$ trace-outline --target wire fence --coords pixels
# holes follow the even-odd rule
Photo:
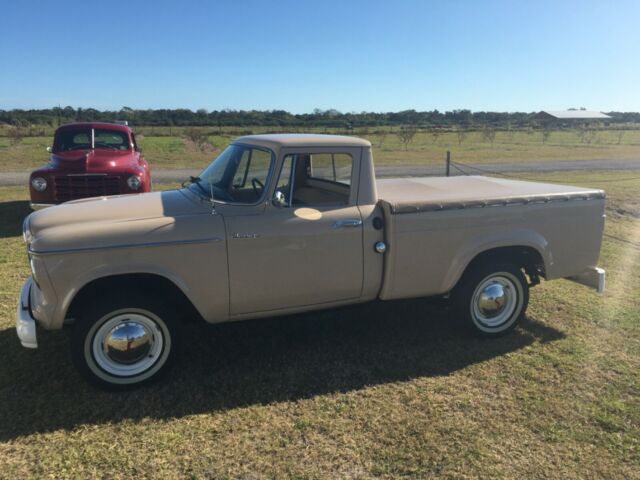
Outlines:
[[[513,175],[502,172],[500,172],[490,169],[453,161],[449,161],[451,166],[464,175],[470,175],[469,170],[480,173],[491,175],[495,175],[515,180],[519,180],[540,181],[540,178],[535,178],[519,175]],[[610,179],[590,178],[580,178],[580,182],[616,183],[629,181],[640,180],[640,176],[633,176],[635,177],[630,177]],[[555,181],[545,179],[545,181],[553,183]]]

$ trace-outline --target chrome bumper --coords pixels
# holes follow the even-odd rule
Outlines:
[[[57,205],[56,204],[52,203],[36,203],[30,202],[30,208],[35,211],[53,206]]]
[[[16,328],[18,337],[23,347],[32,349],[37,348],[36,324],[35,320],[31,315],[29,305],[29,296],[33,281],[31,277],[29,277],[22,286],[19,302],[17,306],[16,321]]]
[[[605,283],[606,273],[604,269],[597,267],[591,267],[580,274],[572,277],[568,277],[567,279],[594,289],[600,294],[604,293],[605,287]]]

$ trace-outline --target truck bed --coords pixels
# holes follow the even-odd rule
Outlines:
[[[478,254],[492,248],[517,246],[530,252],[536,263],[544,266],[544,278],[549,279],[579,276],[597,264],[604,223],[604,194],[603,190],[474,176],[459,177],[387,179],[377,181],[378,203],[384,215],[386,251],[384,259],[383,287],[380,294],[381,299],[427,296],[447,293],[453,288],[467,266]]]
[[[564,201],[572,199],[604,199],[604,191],[600,190],[544,183],[502,179],[479,176],[462,176],[458,177],[434,177],[381,179],[376,181],[379,200],[388,204],[391,213],[396,214],[440,210],[517,204],[542,203],[553,201]]]

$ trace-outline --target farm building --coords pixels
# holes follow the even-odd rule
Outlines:
[[[568,110],[564,111],[541,111],[533,115],[531,119],[545,123],[552,124],[580,124],[602,122],[608,123],[611,117],[601,112],[582,110]]]

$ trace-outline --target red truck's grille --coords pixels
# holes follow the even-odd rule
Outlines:
[[[66,175],[64,176],[56,176],[54,180],[56,200],[62,202],[77,199],[100,196],[113,195],[121,194],[120,177],[101,175]]]

